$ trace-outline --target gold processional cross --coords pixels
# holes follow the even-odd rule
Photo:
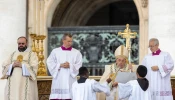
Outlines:
[[[126,30],[125,28],[124,32],[118,32],[118,36],[122,36],[121,37],[126,39],[126,48],[128,49],[129,55],[128,60],[130,65],[131,61],[131,55],[130,57],[131,49],[131,44],[130,40],[133,38],[136,38],[137,33],[135,32],[131,32],[131,30],[129,28],[129,24],[126,24]]]
[[[135,32],[131,32],[131,30],[129,28],[129,24],[126,24],[126,30],[125,28],[124,32],[118,32],[118,35],[121,36],[121,37],[126,39],[126,47],[129,53],[129,58],[128,56],[129,64],[131,63],[131,58],[130,54],[131,50],[131,44],[130,40],[133,38],[136,38],[137,33]],[[112,84],[115,80],[117,73],[111,73],[109,77],[110,77],[112,81],[110,86],[112,90]],[[121,54],[123,54],[123,48],[121,48]],[[115,100],[116,100],[116,94],[115,96]]]
[[[131,53],[131,46],[130,39],[135,38],[136,38],[137,33],[135,32],[131,32],[131,30],[129,28],[129,24],[126,24],[126,30],[125,28],[124,32],[118,32],[118,35],[122,37],[122,38],[126,38],[126,47],[129,53],[129,58],[128,56],[129,64],[131,63],[130,51]],[[112,85],[115,80],[115,79],[117,75],[117,73],[111,73],[109,77],[110,77],[112,81],[111,80],[110,87],[112,90]],[[123,54],[123,46],[121,49],[121,54]],[[115,100],[116,100],[116,96],[115,95]]]

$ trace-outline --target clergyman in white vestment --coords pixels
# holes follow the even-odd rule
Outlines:
[[[128,56],[128,52],[127,48],[123,45],[120,46],[116,49],[114,54],[116,58],[116,63],[109,65],[105,66],[105,71],[102,76],[100,80],[100,83],[102,83],[106,81],[106,79],[108,79],[109,78],[111,74],[117,74],[119,72],[130,72],[128,71],[133,70],[132,66],[131,64],[127,64]],[[116,88],[112,88],[110,95],[111,96],[107,96],[103,93],[97,93],[97,99],[100,100],[116,100],[113,98],[117,97],[118,93],[117,94]],[[112,83],[111,81],[110,86]]]
[[[79,70],[80,79],[77,81],[73,83],[72,88],[72,92],[73,100],[96,100],[96,92],[103,92],[107,95],[111,94],[110,93],[110,87],[109,89],[108,83],[112,80],[109,78],[105,81],[107,82],[105,82],[102,84],[101,84],[93,79],[88,79],[89,75],[89,73],[86,67],[81,67]]]
[[[143,60],[142,64],[146,66],[148,70],[148,73],[146,77],[149,80],[150,84],[150,88],[153,96],[153,100],[173,100],[172,91],[171,85],[170,74],[174,67],[174,63],[169,53],[167,52],[161,51],[159,48],[159,43],[158,39],[154,38],[153,38],[149,40],[149,47],[152,53],[145,56]]]
[[[78,71],[79,69],[82,65],[82,57],[81,52],[71,47],[72,45],[72,36],[73,35],[65,33],[62,39],[63,45],[60,47],[52,50],[52,51],[47,60],[47,64],[49,71],[53,78],[52,80],[52,84],[50,98],[52,100],[71,100],[71,90],[73,82],[77,81],[76,80],[76,76],[78,75]]]
[[[26,37],[19,37],[17,43],[18,41],[18,50],[13,52],[5,62],[3,63],[2,67],[2,79],[7,79],[7,83],[5,89],[5,95],[4,100],[38,100],[38,96],[37,79],[38,62],[38,58],[36,54],[28,49],[27,48],[27,41]]]
[[[151,97],[151,92],[149,86],[149,82],[145,77],[147,73],[147,68],[145,66],[141,65],[139,65],[137,69],[137,80],[132,80],[124,84],[122,83],[115,82],[113,85],[113,86],[117,86],[118,84],[118,96],[117,100],[154,100]]]

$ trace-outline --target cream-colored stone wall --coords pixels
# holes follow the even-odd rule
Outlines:
[[[159,39],[160,44],[160,48],[162,51],[166,51],[170,53],[173,59],[175,60],[175,45],[174,47],[175,41],[175,5],[175,1],[173,0],[168,0],[168,2],[164,0],[158,0],[160,1],[154,0],[150,0],[149,3],[149,38],[155,37]],[[172,75],[175,75],[175,70],[173,70]]]
[[[0,0],[0,65],[2,65],[2,63],[10,54],[11,53],[15,50],[17,49],[17,38],[21,36],[26,36],[26,0]],[[0,100],[4,100],[4,95],[3,97],[4,91],[6,80],[0,80]],[[0,67],[0,77],[2,76],[1,71],[2,71],[2,67]]]
[[[54,14],[54,12],[57,6],[61,0],[30,0],[29,2],[29,6],[28,10],[29,8],[28,17],[29,15],[28,21],[29,33],[33,33],[39,35],[46,35],[46,37],[48,33],[47,28],[52,26],[51,25],[52,18]],[[47,37],[44,42],[44,51],[45,49],[44,53],[46,59],[47,57]],[[31,42],[30,40],[30,47],[32,43]]]

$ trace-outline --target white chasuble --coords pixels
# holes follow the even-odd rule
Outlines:
[[[37,77],[38,63],[38,59],[37,55],[33,52],[27,52],[29,51],[21,52],[16,51],[11,55],[10,56],[3,64],[3,73],[2,71],[3,77],[1,78],[6,79],[7,79],[7,83],[5,89],[5,100],[38,100],[38,94],[37,81]],[[16,67],[11,70],[11,72],[8,72],[12,66],[14,61],[16,61],[19,55],[22,55],[23,57],[22,64],[22,68]]]

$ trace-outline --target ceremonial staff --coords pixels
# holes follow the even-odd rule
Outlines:
[[[129,24],[126,24],[126,30],[125,28],[124,32],[118,32],[118,36],[122,36],[121,37],[126,39],[126,47],[128,51],[129,54],[128,59],[130,65],[131,63],[131,39],[136,38],[137,33],[135,32],[131,32],[131,30],[129,28]]]

